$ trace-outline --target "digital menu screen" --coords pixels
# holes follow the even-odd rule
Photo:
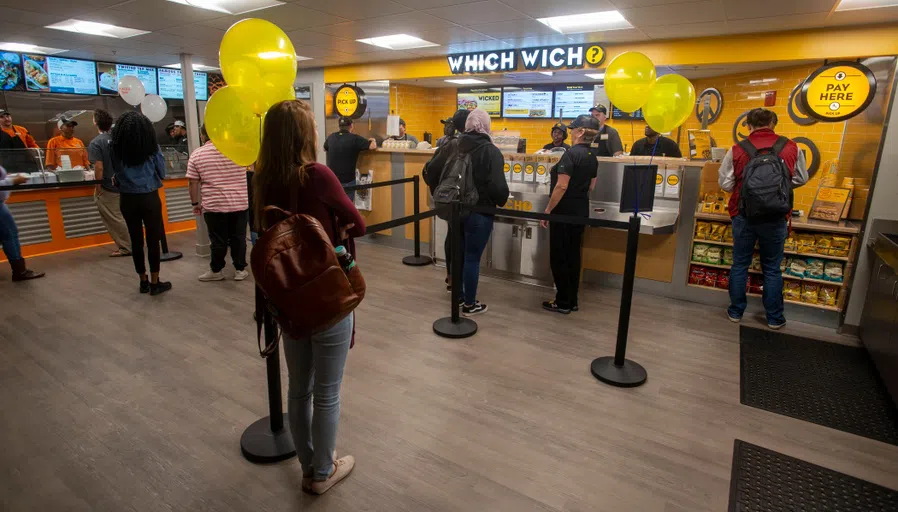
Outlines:
[[[155,67],[142,66],[123,64],[105,63],[97,62],[97,70],[99,89],[100,95],[118,95],[117,88],[119,79],[125,76],[136,76],[143,84],[145,88],[146,94],[157,94],[157,72]]]
[[[23,73],[22,69],[21,56],[16,53],[4,52],[0,54],[0,90],[23,90],[22,81]]]
[[[158,68],[158,93],[162,98],[169,99],[183,99],[183,87],[181,70],[169,68]],[[194,83],[196,100],[205,101],[208,99],[208,86],[207,73],[194,71]]]
[[[501,117],[502,113],[502,87],[493,87],[491,88],[480,88],[458,89],[457,94],[457,104],[459,109],[473,110],[479,108],[486,111],[492,117]]]
[[[642,109],[636,111],[631,113],[625,112],[612,105],[612,109],[611,118],[618,120],[644,120],[644,117]]]
[[[564,117],[570,119],[582,114],[588,114],[590,109],[594,104],[594,86],[590,85],[571,85],[567,86],[560,86],[555,90],[554,105],[554,118],[559,118]]]
[[[74,94],[97,95],[98,91],[96,68],[95,62],[75,59],[34,55],[22,55],[27,90],[37,92],[67,93]]]
[[[552,118],[553,93],[554,88],[550,86],[522,86],[520,87],[504,87],[502,93],[502,103],[503,117],[510,118]]]

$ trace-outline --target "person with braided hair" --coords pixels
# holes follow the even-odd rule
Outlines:
[[[165,176],[165,161],[158,144],[153,126],[147,117],[137,111],[129,111],[118,117],[112,132],[112,145],[115,173],[113,177],[114,185],[120,190],[120,209],[127,225],[131,243],[131,253],[136,270],[140,277],[140,293],[160,294],[171,289],[172,285],[159,279],[161,248],[161,241],[164,231],[161,202],[158,191]],[[148,279],[144,251],[144,227],[146,231],[146,243],[150,274]]]

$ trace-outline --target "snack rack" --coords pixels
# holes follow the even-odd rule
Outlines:
[[[801,252],[790,250],[785,251],[786,257],[812,258],[832,262],[839,262],[843,265],[841,282],[805,277],[798,277],[783,272],[784,281],[800,282],[803,292],[805,283],[819,284],[820,290],[824,286],[838,288],[837,298],[834,305],[819,303],[822,299],[816,303],[799,300],[785,299],[786,303],[816,308],[829,311],[841,312],[844,308],[852,274],[854,259],[858,250],[859,239],[858,234],[860,230],[856,223],[848,221],[832,222],[802,219],[793,219],[791,236],[802,234],[828,234],[851,239],[846,255],[819,254],[814,247],[809,253],[807,247]],[[689,255],[690,260],[688,276],[693,275],[693,267],[702,267],[728,270],[732,265],[723,263],[715,264],[692,260],[696,244],[705,244],[710,246],[733,247],[732,240],[716,240],[696,238],[698,222],[730,224],[731,220],[728,214],[702,212],[702,205],[699,204],[695,216]],[[727,292],[725,287],[691,283],[687,276],[687,286]],[[761,279],[761,271],[749,269],[749,278]],[[761,297],[760,293],[748,292],[748,296]]]

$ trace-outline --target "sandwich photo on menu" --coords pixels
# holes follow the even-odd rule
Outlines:
[[[50,89],[46,57],[41,56],[23,55],[23,62],[27,88],[28,90],[38,92],[48,92]]]

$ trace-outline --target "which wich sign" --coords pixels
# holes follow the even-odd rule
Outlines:
[[[543,70],[577,69],[589,66],[598,66],[603,63],[606,55],[604,48],[596,44],[577,44],[513,50],[501,50],[460,54],[452,54],[448,56],[450,70],[453,74],[503,72],[509,72],[517,69],[519,58],[525,69],[530,71]]]

